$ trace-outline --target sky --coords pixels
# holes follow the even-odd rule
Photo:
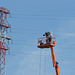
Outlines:
[[[68,75],[75,74],[75,64],[74,66],[75,60],[75,46],[75,10],[75,0],[0,0],[0,7],[4,7],[10,10],[11,13],[11,17],[9,14],[7,19],[11,25],[11,33],[9,33],[13,39],[13,43],[12,45],[10,40],[10,46],[9,44],[10,50],[10,56],[7,51],[6,58],[6,75],[42,75],[57,75],[55,74],[55,70],[53,67],[52,59],[51,54],[51,50],[49,49],[41,49],[37,48],[37,46],[38,38],[43,37],[43,34],[48,31],[52,32],[52,35],[56,37],[56,45],[54,49],[56,58],[56,62],[57,60],[59,63],[59,65],[60,75]],[[41,54],[41,63],[40,60],[40,52]]]

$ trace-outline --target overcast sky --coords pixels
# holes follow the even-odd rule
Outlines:
[[[11,13],[11,18],[9,14],[8,16],[8,20],[11,25],[12,32],[10,34],[13,39],[13,44],[10,43],[10,54],[9,56],[7,51],[6,60],[6,74],[9,75],[39,75],[39,69],[40,71],[40,75],[55,75],[55,70],[53,67],[53,66],[51,55],[51,50],[49,49],[44,49],[42,50],[37,48],[37,42],[39,37],[42,37],[43,34],[48,31],[51,31],[54,37],[55,35],[56,39],[56,45],[54,49],[55,51],[56,60],[59,62],[60,75],[68,75],[75,74],[75,64],[74,66],[75,60],[75,40],[75,0],[0,0],[0,7],[2,7],[2,6],[9,9]],[[39,67],[40,61],[40,50],[41,52],[41,68]],[[46,55],[46,59],[45,61],[45,57]],[[45,62],[46,60],[46,64],[45,66]]]

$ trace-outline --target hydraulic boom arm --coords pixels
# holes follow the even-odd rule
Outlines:
[[[59,69],[58,62],[56,62],[55,57],[54,49],[55,48],[51,47],[51,51],[53,64],[53,67],[55,67],[56,75],[60,75]]]

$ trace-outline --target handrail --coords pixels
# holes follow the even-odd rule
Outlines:
[[[47,43],[47,38],[45,37],[41,37],[43,38],[38,38],[38,44],[42,43],[45,44]],[[50,43],[54,43],[55,40],[56,42],[56,37],[52,37],[52,39],[55,39],[50,42]]]

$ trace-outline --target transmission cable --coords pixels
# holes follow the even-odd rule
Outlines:
[[[46,48],[45,50],[45,59],[44,70],[44,75],[46,75]]]
[[[40,57],[39,68],[39,75],[41,75],[41,49],[40,51]]]

